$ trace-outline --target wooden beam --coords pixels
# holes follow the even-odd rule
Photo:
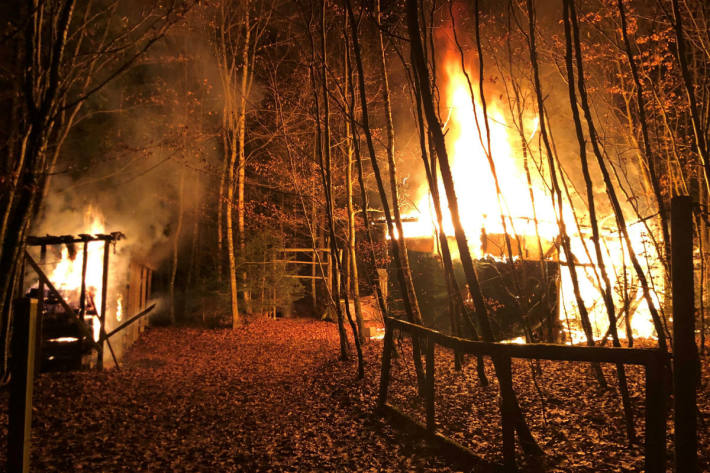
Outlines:
[[[101,291],[102,297],[99,317],[100,325],[100,333],[105,333],[106,316],[107,308],[107,290],[109,265],[110,245],[110,241],[106,240],[104,243],[104,248],[102,272],[102,287]],[[103,370],[103,339],[100,339],[97,345],[97,370]]]
[[[437,447],[440,453],[446,457],[465,471],[474,471],[477,473],[492,473],[500,471],[498,465],[488,462],[454,440],[447,437],[439,433],[430,434],[427,430],[425,425],[409,416],[390,404],[385,404],[380,411],[383,415],[389,418],[392,425],[398,426],[409,433],[414,433],[427,439]]]
[[[399,329],[414,335],[431,338],[438,344],[464,353],[494,356],[499,355],[513,358],[540,359],[559,361],[575,361],[617,363],[645,365],[657,355],[658,349],[620,348],[552,345],[553,344],[510,344],[483,342],[470,340],[448,335],[419,325],[390,317],[386,317],[392,325],[393,329]]]
[[[152,311],[156,304],[154,303],[148,307],[132,317],[109,332],[102,335],[101,340],[108,340],[112,336],[129,326]]]
[[[331,252],[330,248],[314,248],[316,249],[310,248],[286,248],[279,251],[286,252]]]
[[[62,235],[58,236],[54,235],[38,236],[28,236],[26,240],[27,247],[28,246],[63,245],[91,241],[116,241],[126,237],[122,232],[113,232],[109,234],[97,234],[93,235],[83,234],[77,236],[71,235]]]

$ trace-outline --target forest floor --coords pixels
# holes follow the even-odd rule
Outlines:
[[[355,380],[355,361],[339,362],[336,324],[306,319],[259,319],[236,331],[187,328],[154,328],[147,331],[124,358],[122,370],[41,374],[35,383],[32,454],[32,472],[202,472],[271,471],[461,471],[415,436],[400,431],[372,414],[377,392],[382,341],[365,344],[366,379]],[[543,362],[534,387],[530,362],[513,361],[514,387],[536,438],[546,452],[546,471],[585,472],[641,471],[643,467],[643,446],[627,447],[612,365],[604,367],[611,390],[601,392],[583,364]],[[462,371],[454,371],[452,357],[443,350],[436,357],[437,420],[443,432],[472,449],[484,461],[501,462],[501,438],[496,383],[490,363],[485,367],[492,383],[483,389],[477,382],[474,363],[468,362]],[[390,401],[422,420],[425,414],[414,389],[414,375],[406,343],[400,343],[400,357],[394,360]],[[643,373],[630,367],[628,371],[639,436],[643,440]],[[7,392],[0,393],[0,466],[5,464],[7,437]],[[710,442],[701,421],[700,433],[701,471],[710,471]],[[705,424],[710,420],[710,397],[707,389],[700,391],[699,407]]]

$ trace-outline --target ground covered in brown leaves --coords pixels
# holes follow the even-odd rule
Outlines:
[[[274,320],[262,319],[236,331],[181,328],[150,329],[127,355],[122,371],[41,374],[35,385],[32,467],[37,472],[212,472],[253,471],[461,471],[414,436],[405,434],[372,415],[379,377],[380,342],[370,342],[365,348],[367,379],[356,381],[354,361],[338,362],[336,325],[307,319]],[[639,471],[643,466],[642,446],[627,447],[619,403],[614,391],[600,392],[582,364],[541,362],[536,388],[531,375],[534,366],[525,361],[514,361],[515,388],[532,429],[547,454],[547,470],[576,472]],[[487,461],[499,462],[501,441],[497,396],[498,388],[489,363],[486,369],[493,383],[484,389],[477,384],[474,363],[467,364],[461,372],[454,371],[452,357],[443,351],[437,353],[437,419],[443,432],[461,442]],[[394,361],[390,397],[393,403],[423,420],[423,412],[414,388],[414,375],[406,342],[399,344],[400,357]],[[643,373],[630,368],[629,373],[639,437],[642,441]],[[7,393],[2,393],[0,408],[0,464],[5,464],[7,408]],[[707,471],[710,447],[701,427],[701,471]],[[700,408],[706,422],[710,401],[706,390],[701,392]],[[605,367],[608,381],[614,387],[613,367]]]

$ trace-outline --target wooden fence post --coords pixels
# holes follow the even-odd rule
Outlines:
[[[513,419],[513,412],[514,408],[513,401],[514,395],[512,381],[511,358],[508,356],[500,356],[497,361],[497,370],[499,382],[501,398],[501,414],[503,445],[504,472],[516,472],[515,455],[515,435]]]
[[[37,324],[37,300],[22,297],[15,302],[14,319],[14,328],[12,340],[12,357],[11,374],[12,378],[9,403],[8,447],[7,466],[7,471],[14,473],[27,473],[29,469],[31,438],[32,399],[35,361],[36,328]]]
[[[110,240],[105,240],[104,245],[103,263],[102,282],[102,287],[101,292],[102,298],[99,316],[100,328],[100,336],[105,333],[107,304],[107,293],[109,264],[110,244]],[[103,370],[104,344],[100,338],[97,349],[97,370]]]
[[[435,373],[434,375],[435,367],[434,356],[435,342],[431,337],[427,337],[426,344],[426,366],[425,387],[426,417],[426,424],[428,432],[431,434],[435,433],[436,428],[435,417]]]
[[[666,427],[664,375],[666,354],[659,351],[651,352],[646,368],[646,409],[645,416],[646,428],[645,451],[645,472],[650,473],[662,473],[666,471]]]
[[[390,377],[391,357],[393,346],[393,333],[394,329],[386,316],[385,317],[385,334],[383,348],[381,372],[379,394],[377,406],[382,409],[385,405],[387,400],[387,394]]]
[[[694,325],[695,308],[694,293],[692,199],[688,196],[676,196],[671,200],[672,286],[673,316],[673,368],[675,444],[674,467],[675,473],[694,473],[698,471],[697,458],[696,392],[698,377],[698,354],[695,342]]]

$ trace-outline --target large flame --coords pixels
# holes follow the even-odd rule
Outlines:
[[[517,235],[526,248],[522,256],[529,259],[547,258],[557,260],[565,265],[564,256],[556,251],[554,243],[559,234],[557,210],[550,196],[549,186],[536,167],[532,157],[528,156],[530,185],[523,161],[521,134],[526,138],[528,147],[539,126],[535,114],[523,119],[522,132],[506,122],[504,108],[495,101],[489,101],[487,109],[490,129],[491,154],[500,188],[500,195],[496,191],[493,173],[485,150],[486,136],[485,123],[480,104],[473,105],[466,77],[461,71],[460,62],[452,56],[443,61],[444,80],[442,101],[445,105],[447,147],[463,226],[468,238],[471,252],[476,257],[489,256],[506,257],[501,238],[495,249],[481,245],[482,241],[497,243],[487,236],[504,233],[502,213],[508,234]],[[614,298],[617,310],[623,306],[624,269],[628,286],[626,302],[633,310],[631,325],[634,336],[653,337],[655,333],[648,308],[636,283],[636,277],[630,264],[626,247],[621,243],[618,233],[607,229],[602,237],[606,254],[604,260],[614,288]],[[577,212],[583,228],[577,228],[572,210],[566,203],[562,211],[571,241],[573,253],[580,264],[577,270],[581,293],[591,317],[596,337],[602,337],[608,328],[608,320],[592,264],[584,247],[585,241],[590,255],[594,253],[585,209]],[[428,186],[423,185],[416,199],[416,211],[402,227],[406,238],[433,237],[438,229]],[[571,342],[577,344],[585,339],[578,322],[578,311],[569,271],[564,265],[561,270],[560,295],[560,318]],[[628,226],[634,251],[643,263],[646,274],[651,274],[656,291],[662,290],[663,274],[653,247],[646,242],[646,227],[641,223]],[[439,180],[439,193],[444,216],[443,229],[448,236],[453,235],[453,228],[442,183]],[[624,323],[619,326],[620,335],[625,336]],[[531,147],[539,161],[539,149]],[[610,222],[614,222],[613,215],[604,215]],[[535,213],[530,196],[531,191],[535,201]],[[659,308],[659,300],[654,291],[655,304]],[[475,95],[478,84],[471,84]],[[541,256],[538,241],[543,245]],[[516,257],[521,256],[519,251],[512,254]],[[653,278],[654,273],[662,276]]]
[[[100,325],[98,321],[102,305],[104,241],[92,241],[87,244],[87,259],[85,284],[87,313],[85,317],[92,328],[94,339],[98,341],[100,334]],[[83,260],[83,248],[79,245],[73,259],[67,247],[63,245],[59,261],[49,275],[49,279],[62,296],[73,306],[78,307],[80,298]],[[106,233],[104,219],[100,212],[90,205],[84,215],[84,225],[79,233],[93,235]],[[115,300],[115,307],[107,307],[107,312],[115,314],[118,322],[122,316],[122,301],[120,295]],[[96,314],[88,313],[88,309],[94,307]]]
[[[74,297],[80,291],[81,285],[83,258],[83,249],[79,249],[72,260],[68,249],[65,245],[61,251],[61,258],[48,278],[64,296]],[[93,304],[98,310],[101,306],[101,301],[103,269],[103,242],[89,242],[87,250],[86,287],[87,299],[93,300]],[[92,235],[105,233],[105,228],[102,217],[91,206],[85,213],[85,233]]]

